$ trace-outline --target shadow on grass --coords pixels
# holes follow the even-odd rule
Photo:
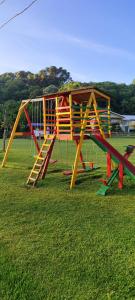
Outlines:
[[[59,168],[60,169],[56,169],[50,170],[46,173],[48,174],[52,174],[59,173],[63,172],[63,169]]]
[[[7,165],[6,167],[5,165],[3,169],[11,169],[24,170],[31,170],[32,167],[28,166],[23,166],[11,165]]]
[[[88,182],[88,180],[90,185],[92,179],[93,182],[93,180],[97,180],[98,181],[101,177],[101,175],[99,174],[94,174],[96,175],[89,176],[87,175],[86,177],[86,175],[83,177],[77,179],[76,185],[79,185],[85,182]]]

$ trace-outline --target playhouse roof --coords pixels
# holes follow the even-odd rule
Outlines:
[[[71,94],[73,98],[73,100],[82,101],[88,101],[90,93],[93,92],[94,92],[96,97],[101,99],[108,100],[110,99],[110,96],[108,94],[101,90],[93,86],[90,86],[86,88],[82,88],[66,91],[62,91],[50,94],[45,94],[44,97],[49,100],[50,99],[54,98],[58,96],[58,97],[63,96],[69,96]],[[83,99],[82,97],[83,95]]]

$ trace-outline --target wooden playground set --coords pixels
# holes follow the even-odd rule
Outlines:
[[[101,179],[101,186],[97,193],[100,195],[105,195],[115,179],[118,179],[118,188],[123,189],[123,178],[126,175],[135,180],[135,166],[128,160],[133,152],[135,147],[131,145],[127,146],[126,150],[124,155],[120,154],[108,141],[111,136],[110,107],[110,96],[94,87],[88,87],[90,88],[85,88],[45,95],[40,98],[24,100],[21,103],[9,140],[2,164],[2,168],[5,166],[7,161],[9,152],[14,138],[17,137],[32,137],[36,147],[37,153],[34,164],[27,180],[27,186],[36,186],[39,180],[44,179],[47,173],[49,163],[53,163],[52,154],[56,140],[60,140],[65,141],[69,140],[74,142],[76,149],[76,153],[73,166],[71,166],[71,170],[64,171],[64,174],[71,177],[70,189],[74,187],[77,179],[77,174],[82,173],[89,169],[90,172],[96,170],[95,162],[91,161],[84,161],[82,150],[83,142],[86,140],[92,140],[106,155],[106,169],[107,179],[105,180]],[[42,138],[42,144],[41,147],[34,129],[35,123],[32,117],[32,111],[35,104],[40,106],[41,110],[42,128],[43,135]],[[28,124],[29,131],[18,131],[20,121],[22,114],[24,114]],[[79,167],[81,162],[81,168]],[[38,121],[36,125],[38,126]]]

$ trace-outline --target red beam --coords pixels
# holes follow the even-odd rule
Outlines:
[[[31,132],[23,132],[23,136],[31,136]]]
[[[119,177],[118,188],[121,189],[123,188],[123,183],[124,171],[124,167],[122,163],[120,161],[119,166]]]
[[[108,151],[107,153],[107,177],[109,178],[111,175],[111,155]]]
[[[69,109],[70,111],[70,106],[64,106],[62,107],[58,107],[57,110],[62,110],[67,109],[65,110]]]
[[[15,136],[21,137],[22,136],[31,136],[31,132],[17,132],[16,131]]]
[[[32,126],[30,118],[28,112],[26,108],[24,108],[24,112],[28,123],[28,125],[30,129],[31,134],[33,138],[38,154],[40,152],[40,148],[36,137]]]

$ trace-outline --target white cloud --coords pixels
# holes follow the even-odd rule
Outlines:
[[[106,55],[110,55],[117,56],[128,59],[133,60],[135,60],[135,54],[124,49],[110,46],[104,44],[98,43],[94,41],[86,40],[70,35],[65,34],[63,33],[57,32],[54,34],[56,35],[58,40],[58,38],[66,42],[73,43],[71,44],[76,45],[82,48],[84,48],[95,51],[98,53]]]
[[[49,40],[58,42],[58,41],[72,44],[73,46],[77,46],[81,48],[90,49],[88,50],[94,51],[100,54],[107,55],[115,56],[131,60],[135,60],[135,54],[125,49],[111,46],[104,44],[99,43],[91,40],[88,40],[80,38],[55,30],[49,30],[43,31],[41,30],[38,32],[39,31],[35,32],[35,31],[27,33],[25,34],[32,38],[39,39]]]
[[[117,56],[118,57],[127,59],[131,60],[135,60],[135,54],[125,49],[117,47],[115,47],[105,44],[99,43],[95,41],[88,39],[84,39],[77,37],[73,35],[67,34],[61,31],[56,30],[58,29],[54,29],[46,28],[43,32],[43,29],[39,28],[34,28],[34,30],[33,31],[31,26],[30,28],[23,28],[23,30],[22,35],[31,38],[35,40],[39,39],[41,41],[45,42],[45,40],[49,41],[62,42],[69,43],[75,46],[97,52],[97,53],[105,55]],[[18,28],[17,30],[16,28],[16,34],[17,32]]]

